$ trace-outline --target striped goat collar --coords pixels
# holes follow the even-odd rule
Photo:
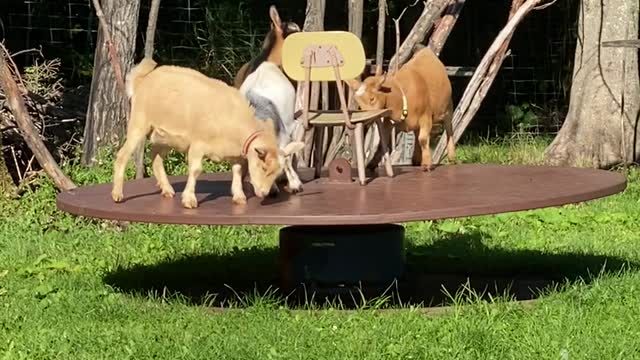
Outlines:
[[[246,157],[248,153],[250,145],[262,132],[262,130],[257,130],[252,133],[245,141],[242,148],[242,157]]]

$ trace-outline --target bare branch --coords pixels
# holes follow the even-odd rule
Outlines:
[[[414,3],[409,5],[405,7],[397,18],[392,19],[394,23],[395,28],[396,42],[396,49],[395,53],[394,58],[400,54],[400,30],[399,25],[400,21],[408,8],[416,6],[420,0],[416,0]],[[393,69],[390,61],[389,68],[388,72],[397,72],[399,68],[399,61],[396,61]],[[425,8],[427,7],[426,1],[424,4]],[[418,20],[417,24],[421,20]],[[392,57],[392,61],[394,60]]]
[[[152,0],[150,9],[149,13],[148,22],[146,33],[145,50],[145,57],[149,58],[153,58],[154,48],[154,41],[157,23],[158,13],[159,12],[160,0]]]
[[[33,48],[29,49],[26,49],[18,51],[12,54],[11,55],[12,58],[26,53],[37,52],[41,57],[45,57],[44,56],[42,52],[42,48],[39,49]]]
[[[532,9],[534,10],[542,10],[547,8],[551,6],[557,2],[557,0],[554,0],[550,2],[549,3],[537,6]]]
[[[399,18],[393,19],[399,21],[400,21],[404,14],[410,7],[414,7],[418,4],[419,0],[416,0],[414,3],[409,5],[404,8],[398,17]],[[426,7],[426,3],[425,1],[425,5]]]
[[[432,0],[426,3],[422,13],[405,39],[396,53],[391,59],[389,63],[389,69],[395,68],[397,62],[399,66],[400,66],[408,60],[414,47],[425,39],[434,22],[438,19],[445,9],[449,2],[449,0]],[[397,19],[393,20],[398,23],[405,10]]]

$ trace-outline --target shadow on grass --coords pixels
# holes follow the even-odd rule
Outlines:
[[[438,241],[428,246],[409,246],[407,250],[407,267],[404,276],[386,289],[357,289],[351,293],[343,293],[339,299],[334,296],[326,296],[320,289],[313,298],[308,289],[286,294],[279,291],[278,270],[278,249],[240,249],[222,256],[214,255],[191,256],[152,265],[139,265],[119,269],[106,275],[103,280],[118,291],[134,295],[161,294],[179,295],[190,304],[227,307],[231,304],[238,307],[254,304],[260,299],[285,300],[293,308],[329,302],[347,307],[362,306],[365,300],[370,306],[373,300],[385,297],[384,306],[400,305],[438,306],[451,304],[451,298],[464,289],[464,293],[484,299],[499,297],[521,300],[535,299],[545,289],[581,280],[588,284],[599,274],[615,273],[624,269],[637,270],[640,266],[620,258],[571,253],[561,254],[547,254],[537,251],[486,248],[481,240],[485,235],[473,233],[468,235],[458,235]]]

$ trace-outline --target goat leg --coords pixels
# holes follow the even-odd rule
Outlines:
[[[182,205],[186,208],[196,208],[198,205],[197,199],[195,195],[195,187],[197,179],[202,171],[202,161],[204,154],[197,146],[192,145],[188,152],[188,176],[186,185],[182,195]]]
[[[453,113],[453,109],[451,104],[443,120],[444,124],[445,131],[447,138],[447,156],[450,163],[455,163],[455,153],[454,134],[452,121]]]
[[[123,199],[123,185],[126,166],[131,156],[139,144],[144,141],[147,133],[147,129],[143,129],[136,127],[136,122],[130,122],[125,142],[120,150],[118,151],[116,159],[114,163],[112,192],[111,195],[114,202],[121,202]]]
[[[243,190],[242,182],[243,180],[243,166],[242,162],[237,162],[232,165],[232,178],[231,191],[232,195],[233,203],[237,204],[242,205],[246,204],[246,196]]]
[[[380,139],[379,148],[383,154],[383,159],[387,176],[393,177],[393,171],[390,157],[389,146],[389,137],[391,133],[391,125],[390,121],[383,118],[376,119],[378,129],[380,133]]]
[[[286,156],[284,160],[284,169],[286,176],[288,184],[289,191],[294,194],[302,191],[302,183],[298,175],[293,167],[293,154],[289,154],[291,155]]]
[[[155,179],[156,177],[157,185],[161,191],[161,196],[168,198],[172,198],[175,194],[175,192],[169,181],[163,164],[164,158],[169,151],[169,147],[165,145],[159,144],[152,144],[151,149],[152,166]]]
[[[426,171],[430,171],[433,169],[431,153],[430,148],[430,135],[432,124],[431,118],[425,118],[421,123],[419,131],[418,139],[421,150],[421,165],[422,169]]]
[[[391,134],[392,125],[389,120],[382,119],[376,119],[376,123],[380,136],[380,141],[372,158],[367,165],[367,171],[375,171],[379,165],[383,159],[385,164],[385,169],[387,176],[392,177],[393,175],[389,151],[389,138]]]

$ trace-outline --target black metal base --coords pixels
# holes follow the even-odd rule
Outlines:
[[[405,256],[404,241],[404,227],[396,224],[380,224],[382,225],[332,226],[291,226],[280,229],[280,273],[282,288],[288,291],[303,287],[308,291],[333,294],[349,291],[354,288],[383,289],[388,287],[401,277],[404,271]]]

